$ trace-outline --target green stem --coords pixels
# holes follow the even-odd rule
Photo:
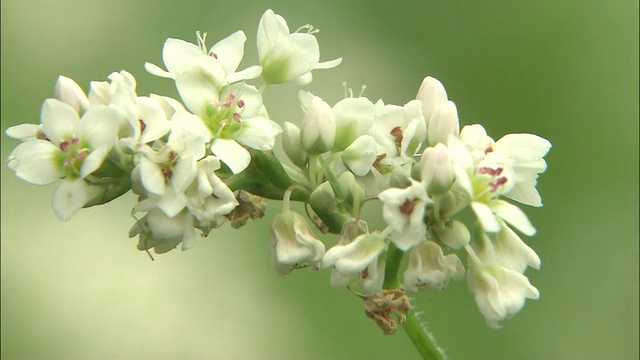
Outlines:
[[[409,311],[406,316],[406,320],[403,324],[403,328],[418,351],[424,360],[445,360],[444,355],[435,342],[435,340],[420,323],[413,311]],[[383,285],[383,289],[391,289],[398,288],[400,284],[398,277],[399,268],[404,252],[396,247],[393,243],[390,243],[387,252],[385,263],[385,277]]]

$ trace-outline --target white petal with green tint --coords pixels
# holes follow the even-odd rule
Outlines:
[[[75,180],[67,180],[60,183],[60,184],[53,194],[52,203],[53,209],[55,213],[61,221],[67,221],[93,197],[100,191],[100,187],[88,185],[85,181],[79,178]]]
[[[478,202],[472,202],[471,206],[482,226],[485,231],[494,233],[500,231],[500,227],[499,223],[490,208],[486,205],[482,203]]]
[[[218,138],[213,140],[211,147],[211,152],[215,155],[232,170],[235,175],[247,168],[251,160],[251,157],[247,149],[238,144],[235,140],[223,139]]]
[[[71,136],[75,135],[75,130],[79,120],[77,112],[69,105],[58,100],[54,99],[47,99],[43,104],[41,114],[41,119],[44,132],[48,139],[55,144],[59,144],[65,140],[71,140]]]
[[[62,164],[56,159],[56,155],[61,153],[61,150],[55,145],[48,141],[36,139],[23,142],[17,146],[8,157],[8,167],[13,170],[18,177],[32,184],[41,185],[49,184],[59,179],[64,175],[62,169]]]
[[[490,205],[491,209],[494,213],[519,230],[526,235],[531,236],[535,235],[536,231],[526,215],[521,209],[514,205],[507,202],[501,200],[497,200]]]

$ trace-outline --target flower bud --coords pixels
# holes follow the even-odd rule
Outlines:
[[[411,249],[410,254],[410,258],[408,267],[404,274],[404,282],[408,291],[416,292],[425,288],[438,291],[443,290],[446,286],[451,278],[458,280],[462,279],[466,273],[460,260],[457,255],[451,254],[444,256],[442,250],[439,245],[431,241],[424,241]]]
[[[459,135],[459,123],[456,105],[451,101],[447,101],[435,110],[431,118],[428,123],[428,140],[430,145],[434,146],[438,143],[448,144],[447,143],[449,135]]]
[[[282,143],[284,151],[288,158],[296,165],[302,168],[304,168],[308,160],[308,155],[302,148],[300,140],[300,129],[295,125],[289,122],[285,122],[283,128]]]
[[[440,143],[434,147],[430,147],[425,150],[422,155],[420,164],[421,172],[421,181],[427,185],[427,191],[431,194],[441,194],[447,192],[451,187],[455,179],[453,161],[446,146]]]
[[[309,106],[303,118],[301,128],[301,144],[303,149],[310,154],[320,154],[326,152],[332,148],[334,144],[336,133],[336,123],[330,106],[319,97],[314,97]]]
[[[83,110],[87,110],[90,106],[89,100],[84,92],[77,83],[73,80],[64,76],[59,76],[54,89],[56,99],[69,105],[79,113]]]
[[[378,152],[377,150],[378,146],[374,138],[368,135],[364,135],[359,137],[349,146],[343,151],[341,157],[347,168],[357,176],[364,176],[369,173],[373,164],[377,158]]]
[[[271,239],[271,251],[272,263],[275,269],[281,274],[289,274],[293,269],[319,263],[325,252],[325,246],[312,232],[305,218],[299,214],[291,211],[285,211],[275,217],[271,225],[270,231]]]
[[[443,229],[435,229],[434,234],[438,241],[452,249],[460,249],[469,243],[470,239],[470,233],[466,226],[462,222],[455,220],[446,223]]]
[[[422,102],[422,109],[423,115],[428,123],[435,110],[448,100],[445,89],[441,82],[434,78],[429,76],[427,76],[423,81],[420,87],[416,98]]]

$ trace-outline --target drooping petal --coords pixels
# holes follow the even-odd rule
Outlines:
[[[55,213],[61,221],[67,221],[79,210],[94,196],[99,192],[99,187],[89,185],[82,179],[81,178],[74,180],[66,180],[61,183],[55,191],[53,195],[52,202],[53,209]]]
[[[164,78],[175,79],[176,75],[167,71],[152,63],[146,62],[145,61],[144,67],[146,71],[153,75]]]
[[[77,124],[79,120],[78,114],[71,106],[56,99],[47,99],[43,104],[41,112],[41,120],[44,132],[48,139],[50,140],[55,144],[59,144],[65,140],[69,140],[74,135]]]
[[[471,206],[473,210],[485,231],[494,233],[500,231],[500,226],[498,221],[489,207],[489,206],[479,202],[472,202]]]
[[[36,139],[24,142],[20,144],[12,151],[8,157],[8,167],[13,170],[18,177],[30,183],[38,185],[43,185],[51,183],[59,179],[64,176],[61,164],[56,159],[56,155],[62,151],[55,145],[48,141]]]
[[[331,60],[322,62],[320,62],[313,68],[316,69],[328,69],[336,67],[341,64],[342,60],[342,57]]]
[[[250,152],[243,147],[234,140],[217,138],[212,142],[211,149],[212,153],[218,157],[224,163],[229,167],[234,174],[236,174],[247,168],[251,160]]]
[[[507,202],[501,200],[497,200],[490,205],[491,209],[494,213],[519,230],[526,235],[531,236],[535,235],[536,230],[531,223],[526,215],[521,209],[514,205]]]
[[[226,79],[228,83],[233,83],[241,81],[249,80],[257,78],[262,75],[262,66],[258,65],[254,65],[242,70],[228,75]]]

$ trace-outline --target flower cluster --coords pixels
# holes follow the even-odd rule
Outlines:
[[[451,279],[466,279],[487,324],[496,328],[522,308],[526,299],[538,299],[539,293],[524,274],[527,267],[540,268],[540,259],[518,234],[535,235],[535,229],[521,210],[506,198],[531,207],[543,205],[536,189],[537,176],[547,168],[543,158],[552,146],[547,140],[532,134],[508,134],[495,142],[478,123],[460,128],[457,107],[448,97],[443,85],[433,77],[425,77],[414,100],[398,106],[352,94],[332,106],[307,90],[300,90],[298,99],[304,113],[298,123],[271,120],[262,96],[270,86],[288,82],[304,86],[312,81],[312,71],[339,66],[341,58],[321,63],[316,29],[308,24],[291,33],[284,18],[267,9],[257,29],[258,63],[238,71],[244,56],[245,32],[238,31],[208,47],[205,34],[197,33],[196,44],[177,39],[166,39],[162,52],[164,68],[146,62],[147,72],[174,81],[181,100],[153,94],[139,97],[134,76],[125,71],[112,73],[105,82],[92,82],[87,95],[75,81],[61,75],[56,84],[54,97],[43,102],[40,125],[24,124],[8,128],[5,134],[22,142],[9,155],[8,166],[24,181],[39,185],[61,181],[53,195],[53,210],[65,222],[82,208],[107,203],[131,190],[139,198],[132,211],[135,221],[128,235],[139,238],[138,249],[163,253],[180,246],[184,250],[193,247],[198,229],[204,237],[228,220],[235,229],[265,214],[265,198],[283,200],[283,211],[273,219],[270,230],[272,264],[281,275],[306,267],[332,268],[331,285],[361,292],[370,316],[388,332],[396,331],[390,313],[400,314],[396,321],[402,322],[409,307],[404,291],[443,290]],[[359,215],[366,202],[380,199],[385,225],[373,227]],[[388,274],[398,272],[397,254],[408,253],[409,261],[403,275],[403,287],[394,286]],[[308,219],[291,209],[290,200],[305,202],[316,213]],[[466,225],[455,216],[469,206],[475,215],[475,223]],[[313,230],[340,235],[338,241],[331,246]],[[280,159],[271,151],[279,137],[287,159]],[[456,251],[467,253],[467,270]]]

